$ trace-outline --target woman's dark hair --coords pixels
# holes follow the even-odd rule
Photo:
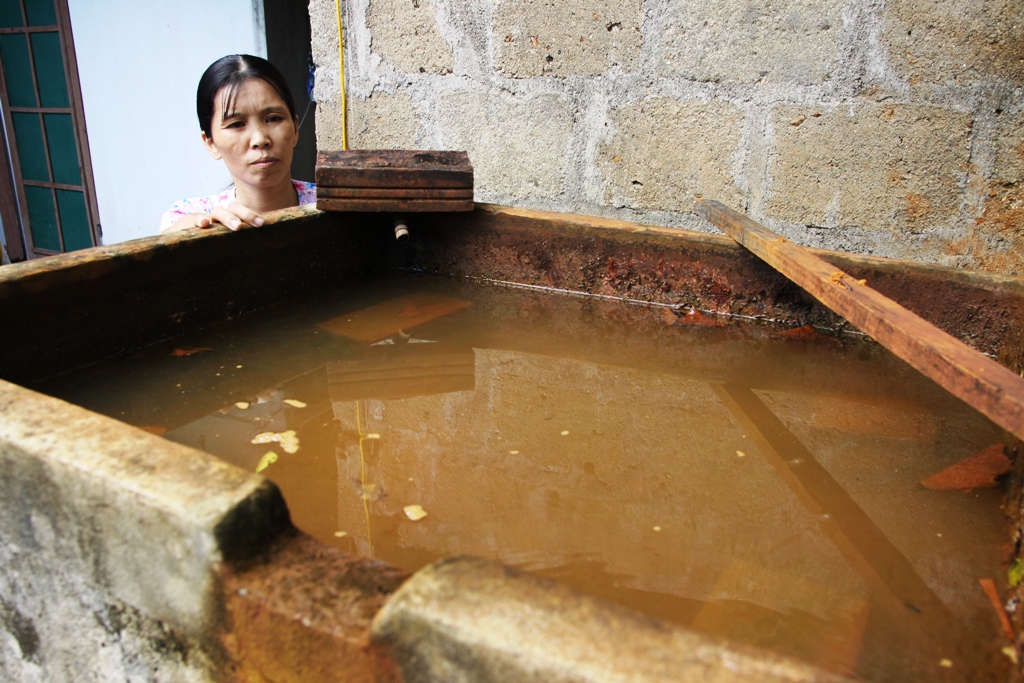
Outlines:
[[[296,115],[293,97],[284,78],[278,69],[266,60],[252,55],[237,54],[222,57],[209,66],[200,79],[197,92],[197,112],[201,128],[208,138],[212,136],[212,120],[215,108],[214,99],[220,91],[224,89],[221,103],[223,113],[232,110],[239,86],[252,79],[261,79],[270,85],[284,101],[293,119]]]

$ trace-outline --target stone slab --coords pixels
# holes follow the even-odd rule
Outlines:
[[[190,637],[205,636],[213,618],[214,569],[223,560],[244,558],[290,524],[280,492],[265,479],[240,470],[220,460],[52,398],[0,381],[0,515],[0,535],[6,543],[59,560],[65,568],[147,616],[165,622]]]
[[[970,154],[970,115],[943,108],[925,106],[873,104],[855,108],[781,107],[772,114],[771,194],[765,209],[765,217],[841,230],[860,228],[872,230],[913,233],[954,226],[960,221],[959,210],[962,199],[961,178],[967,171]]]
[[[573,127],[573,116],[568,100],[562,96],[547,94],[519,97],[489,90],[446,90],[438,96],[437,115],[443,135],[443,148],[467,151],[474,169],[476,191],[492,197],[512,195],[551,198],[565,192],[569,145]]]
[[[795,83],[803,85],[817,84],[828,80],[838,65],[840,33],[843,29],[843,13],[847,4],[844,0],[784,0],[767,5],[746,0],[729,0],[715,3],[679,3],[665,13],[661,47],[663,59],[662,75],[700,81],[750,83]]]
[[[372,640],[386,651],[408,683],[464,681],[515,683],[522,681],[647,683],[698,680],[722,682],[755,680],[763,682],[838,681],[846,679],[758,650],[729,645],[582,595],[555,582],[524,574],[493,561],[461,556],[437,562],[417,572],[385,605],[373,620]]]
[[[569,3],[555,3],[543,0],[504,0],[495,7],[493,39],[496,50],[495,60],[498,71],[507,76],[522,78],[545,75],[552,76],[596,76],[615,68],[633,72],[638,67],[641,43],[642,10],[640,0],[579,0]]]
[[[1018,0],[889,0],[884,5],[881,38],[889,62],[898,74],[911,86],[924,84],[959,85],[998,80],[1017,87],[1024,85],[1024,33],[1021,26],[1023,8]]]
[[[417,123],[412,101],[407,92],[400,90],[395,93],[375,92],[366,98],[354,97],[349,98],[349,149],[414,149]],[[334,146],[327,145],[333,139],[326,129],[335,129],[339,132],[333,136],[340,138],[340,112],[339,107],[334,107],[319,120],[317,130],[325,129],[324,139],[319,149],[341,149],[340,142]]]
[[[599,146],[596,165],[604,181],[604,202],[636,209],[691,212],[696,199],[703,197],[715,198],[731,206],[745,206],[744,198],[735,181],[731,161],[739,146],[744,117],[736,107],[724,102],[682,102],[666,98],[652,98],[613,111],[610,116],[614,131],[610,139]]]
[[[454,55],[450,46],[445,42],[437,23],[437,11],[433,0],[369,0],[366,18],[371,35],[371,50],[381,56],[385,62],[402,72],[413,73],[447,74],[454,68]]]

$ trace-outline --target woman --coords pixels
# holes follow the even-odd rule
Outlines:
[[[316,202],[315,184],[290,179],[290,167],[294,148],[298,139],[298,121],[292,96],[280,72],[264,59],[249,55],[230,55],[217,60],[202,74],[197,93],[197,111],[205,146],[213,159],[224,160],[234,184],[220,194],[209,197],[188,199],[176,203],[162,216],[161,232],[193,228],[207,228],[216,222],[235,230],[244,224],[262,226],[264,212]]]

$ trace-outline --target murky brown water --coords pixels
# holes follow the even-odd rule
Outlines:
[[[437,558],[461,553],[488,557],[570,583],[581,590],[696,629],[791,655],[830,669],[875,681],[1004,679],[1010,673],[994,610],[977,584],[980,577],[1006,584],[999,556],[1005,539],[1000,488],[966,492],[926,490],[920,480],[1000,440],[999,430],[873,344],[718,320],[607,300],[481,285],[408,280],[377,283],[271,310],[50,382],[38,388],[267,475],[282,488],[297,526],[327,543],[414,570]]]

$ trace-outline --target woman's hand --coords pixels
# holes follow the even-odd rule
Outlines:
[[[264,219],[255,212],[242,205],[235,204],[228,207],[217,206],[210,214],[196,213],[185,215],[169,227],[162,231],[163,233],[192,228],[208,228],[215,224],[221,224],[232,230],[237,230],[243,225],[250,225],[258,227],[264,225]]]

